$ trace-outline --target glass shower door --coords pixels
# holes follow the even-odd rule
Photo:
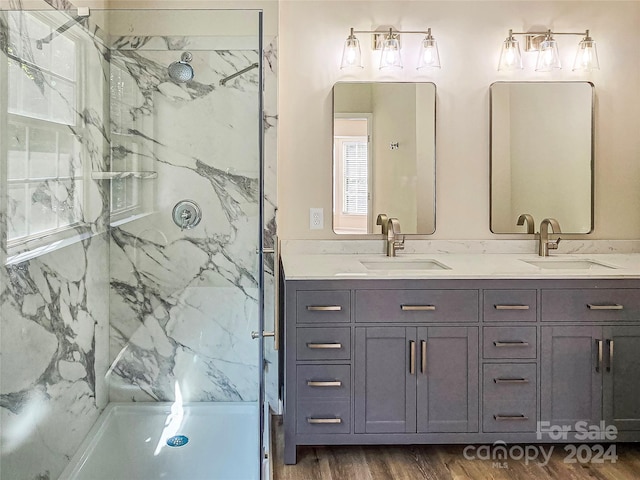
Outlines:
[[[107,449],[96,449],[100,454],[83,462],[114,478],[218,478],[259,479],[261,463],[262,346],[250,333],[263,330],[262,186],[261,13],[254,10],[145,10],[61,11],[1,12],[3,63],[0,74],[2,108],[1,222],[2,240],[0,413],[2,464],[0,479],[58,477],[102,413],[124,406],[129,421],[101,430],[119,432],[113,445],[127,446],[106,465]],[[161,411],[161,425],[145,422]],[[122,469],[135,466],[135,475]]]

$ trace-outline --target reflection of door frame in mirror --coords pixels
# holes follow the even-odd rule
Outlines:
[[[336,113],[334,116],[333,153],[334,178],[341,178],[340,182],[334,181],[333,202],[334,207],[333,218],[333,228],[336,233],[359,234],[363,234],[372,233],[373,229],[371,210],[373,202],[373,171],[372,167],[373,157],[372,145],[373,123],[373,115],[370,113]],[[341,135],[336,133],[335,121],[339,119],[342,120],[353,120],[366,121],[367,165],[367,207],[365,215],[366,231],[362,231],[356,227],[348,228],[345,224],[354,216],[347,214],[342,214],[337,211],[339,207],[344,205],[344,186],[340,191],[336,186],[337,184],[344,185],[344,177],[341,172],[343,164],[343,156],[338,154],[337,144],[349,139],[365,138],[365,135]]]
[[[525,227],[516,225],[518,216],[524,214],[532,214],[537,227],[545,217],[552,217],[558,220],[564,234],[588,234],[593,232],[594,212],[595,151],[594,147],[595,131],[595,87],[592,82],[584,81],[499,81],[490,84],[489,91],[489,227],[492,233],[503,234],[527,234]],[[582,132],[589,131],[588,140],[578,144],[560,143],[550,154],[545,155],[536,149],[536,158],[532,160],[532,154],[527,154],[530,160],[518,162],[522,175],[518,176],[511,171],[513,166],[512,125],[510,114],[514,111],[512,93],[508,97],[508,115],[502,119],[496,117],[496,88],[502,85],[531,87],[537,85],[549,87],[560,84],[564,89],[577,84],[585,85],[590,88],[588,105],[583,98],[574,96],[571,112],[589,111],[589,120],[582,123]],[[548,146],[555,145],[552,141],[541,142],[538,136],[545,131],[540,129],[550,119],[567,117],[551,112],[563,104],[559,100],[570,99],[566,93],[550,103],[552,107],[540,113],[540,121],[527,124],[536,128],[515,130],[527,133],[519,135],[531,144]],[[580,158],[579,151],[584,159],[588,155],[588,161],[581,164],[584,168],[588,167],[589,179],[583,174],[583,194],[577,196],[575,184],[558,186],[553,183],[567,177],[567,169],[575,164],[576,158]],[[496,133],[508,127],[507,148],[510,163],[501,166],[496,152],[505,151],[500,146],[503,142],[496,139]],[[499,214],[504,208],[500,202],[500,193],[505,186],[510,191],[518,192],[519,201],[514,201],[510,194],[506,194],[510,211]],[[522,112],[531,112],[527,105],[533,102],[536,106],[540,105],[540,98],[519,97],[526,99]],[[571,208],[578,204],[590,208],[589,212],[580,209],[577,214]],[[525,202],[526,198],[544,199],[545,202]],[[544,170],[543,159],[548,163],[555,162],[550,168]],[[519,179],[518,188],[513,189],[515,174]],[[520,143],[517,151],[530,152]],[[575,138],[576,121],[570,123]],[[582,218],[582,221],[571,223],[568,219]],[[500,125],[504,118],[509,118],[509,124]],[[575,170],[572,170],[571,179],[575,180]],[[557,159],[570,159],[566,162],[558,162]],[[500,182],[500,175],[509,181]],[[551,139],[561,136],[550,134]],[[577,98],[584,103],[576,104]],[[517,105],[523,106],[521,99]],[[564,167],[565,175],[561,175]],[[566,154],[570,149],[571,155]]]

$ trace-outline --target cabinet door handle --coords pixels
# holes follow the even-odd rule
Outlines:
[[[342,306],[338,305],[330,305],[324,306],[314,305],[310,305],[305,308],[309,311],[340,311],[342,310]]]
[[[623,310],[624,306],[620,304],[587,304],[588,309],[593,310]]]
[[[529,305],[509,305],[497,304],[493,307],[497,310],[529,310]]]
[[[409,342],[410,346],[410,363],[409,370],[411,375],[415,374],[415,355],[416,357],[415,341],[411,341]]]
[[[597,351],[597,359],[595,371],[598,373],[601,371],[603,356],[603,344],[602,340],[596,338],[595,342]]]
[[[499,384],[524,384],[529,383],[529,380],[525,378],[494,378],[494,383]]]
[[[613,362],[614,342],[611,338],[606,340],[608,352],[608,360],[606,368],[606,371],[609,372],[611,371]]]
[[[421,372],[422,374],[426,374],[427,370],[427,341],[425,340],[421,340]]]
[[[342,348],[342,344],[340,343],[308,343],[306,344],[309,349],[340,349]]]
[[[509,415],[495,414],[494,416],[494,420],[499,421],[514,421],[512,420],[520,421],[524,421],[528,420],[528,418],[525,414]]]
[[[312,387],[340,387],[342,386],[342,382],[340,381],[307,381],[307,386]]]
[[[436,310],[436,306],[434,305],[401,305],[401,310],[404,311],[434,311]]]
[[[528,347],[530,343],[523,341],[494,341],[493,343],[495,347]]]
[[[340,418],[307,418],[307,422],[310,424],[340,424],[342,423],[342,419]]]

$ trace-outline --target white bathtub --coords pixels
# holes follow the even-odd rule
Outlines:
[[[260,467],[258,407],[256,403],[215,403],[186,403],[180,413],[172,403],[112,403],[108,405],[62,474],[59,480],[156,480],[160,479],[183,480],[258,480]],[[184,436],[189,440],[181,446],[167,446],[167,440],[174,444],[184,442]]]

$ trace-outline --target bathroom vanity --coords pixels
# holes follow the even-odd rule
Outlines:
[[[596,443],[611,441],[640,441],[640,284],[640,255],[566,255],[541,259],[534,255],[445,255],[403,256],[395,259],[361,255],[292,255],[283,257],[284,391],[285,464],[296,463],[296,445],[371,444],[584,442],[582,429],[614,425],[618,433],[607,439],[598,437]],[[563,439],[549,433],[549,428],[565,429]]]

